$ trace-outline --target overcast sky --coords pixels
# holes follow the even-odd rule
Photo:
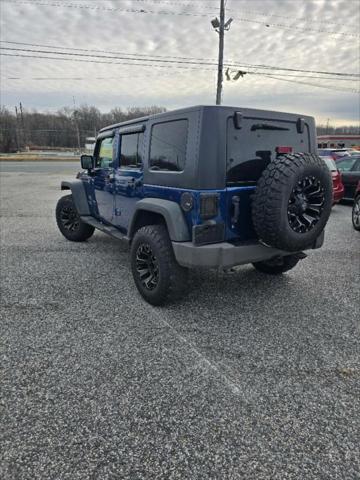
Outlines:
[[[209,21],[216,16],[220,0],[1,0],[1,40],[57,47],[49,49],[1,42],[1,47],[41,50],[77,52],[63,48],[91,49],[124,54],[158,55],[195,58],[195,62],[217,62],[218,36]],[[72,106],[74,97],[77,104],[95,105],[103,111],[118,107],[157,105],[173,108],[195,104],[213,104],[215,99],[216,67],[191,64],[178,64],[178,66],[195,68],[174,68],[173,64],[163,64],[163,68],[149,62],[150,67],[122,64],[125,60],[117,59],[118,64],[101,64],[60,60],[1,56],[1,104],[12,108],[21,100],[25,108],[53,111],[64,106]],[[360,0],[249,0],[227,0],[227,18],[234,18],[225,40],[225,60],[234,62],[309,70],[360,74],[359,51]],[[359,118],[359,94],[352,92],[359,89],[359,82],[334,77],[330,80],[285,76],[282,81],[262,75],[247,74],[236,82],[224,82],[223,104],[278,110],[314,115],[319,123],[325,123],[330,117],[330,124],[357,123]],[[1,50],[8,54],[60,57],[54,54]],[[81,60],[102,60],[95,57],[75,57]],[[255,72],[267,72],[276,76],[276,72],[258,68]],[[308,82],[333,89],[295,83]],[[289,71],[281,71],[288,75],[308,75]],[[88,54],[80,50],[76,53]]]

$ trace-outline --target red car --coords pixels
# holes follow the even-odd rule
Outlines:
[[[322,156],[321,158],[324,160],[330,170],[332,175],[333,185],[333,204],[338,203],[344,196],[344,185],[343,185],[341,172],[339,171],[333,158],[328,156]]]
[[[342,181],[344,185],[345,191],[344,196],[344,200],[353,201],[358,183],[360,179],[360,154],[358,155],[353,155],[349,157],[344,157],[336,162],[337,168],[341,171],[342,177]]]

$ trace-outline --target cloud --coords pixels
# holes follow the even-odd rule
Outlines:
[[[117,1],[83,0],[63,1],[64,7],[54,6],[60,2],[42,0],[43,5],[1,2],[2,40],[119,52],[213,59],[216,63],[218,39],[209,22],[217,13],[217,2],[190,2],[181,1],[175,6],[175,1]],[[165,68],[119,65],[111,65],[14,57],[1,57],[1,104],[12,105],[21,100],[28,108],[48,109],[70,105],[74,95],[78,103],[94,104],[103,110],[121,106],[158,104],[170,108],[197,103],[213,103],[215,95],[216,71],[177,69],[170,65]],[[324,71],[359,72],[359,37],[349,35],[358,34],[359,6],[358,1],[308,1],[304,2],[269,0],[256,1],[228,0],[227,15],[234,18],[230,31],[226,33],[225,58],[231,61]],[[235,83],[224,82],[224,103],[258,108],[294,111],[339,121],[355,121],[359,115],[357,94],[273,80],[262,76],[249,75]],[[360,88],[356,82],[312,79],[311,82],[340,88]],[[132,10],[164,11],[171,14],[160,14],[125,12],[119,10]],[[206,16],[171,15],[176,12],[202,14]],[[33,77],[50,77],[58,80],[34,80]],[[333,35],[321,32],[341,32],[346,35]]]

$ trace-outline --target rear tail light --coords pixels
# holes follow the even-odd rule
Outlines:
[[[288,146],[277,146],[276,148],[276,152],[277,154],[281,154],[292,153],[293,152],[293,148]]]
[[[215,217],[218,213],[219,195],[217,194],[200,194],[200,215],[202,219],[207,219]]]

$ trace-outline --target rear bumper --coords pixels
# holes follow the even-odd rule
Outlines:
[[[196,246],[191,242],[172,242],[175,256],[178,263],[184,267],[229,268],[234,266],[268,260],[275,257],[290,255],[294,253],[277,249],[258,243],[235,245],[225,242],[218,243],[200,246]],[[324,241],[324,232],[318,238],[312,248],[320,248]]]

